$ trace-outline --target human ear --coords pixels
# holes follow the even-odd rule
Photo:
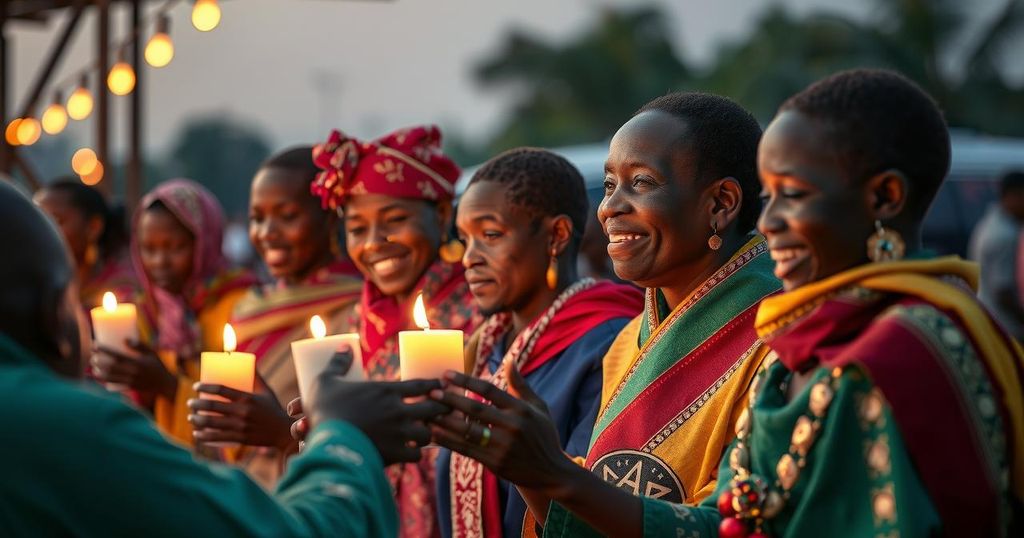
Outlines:
[[[549,251],[553,251],[556,255],[560,255],[567,247],[572,239],[574,231],[574,227],[571,219],[566,215],[562,214],[557,216],[552,219],[550,224],[551,236],[549,243]]]
[[[869,212],[874,220],[889,221],[900,215],[907,202],[909,182],[905,175],[897,169],[888,169],[869,178],[865,183],[865,195]]]
[[[711,209],[711,225],[718,230],[723,230],[735,221],[739,214],[743,203],[743,192],[738,180],[732,177],[725,177],[712,182],[707,191],[710,195]]]

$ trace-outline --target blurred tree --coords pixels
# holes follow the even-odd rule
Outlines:
[[[661,10],[651,7],[619,11],[604,10],[595,27],[563,46],[547,43],[519,31],[511,32],[498,54],[477,66],[476,76],[483,85],[510,87],[519,95],[507,122],[500,130],[488,148],[490,153],[521,145],[558,145],[576,142],[598,141],[609,137],[638,106],[651,98],[671,90],[690,78],[689,71],[673,50],[671,32]]]
[[[236,216],[244,213],[247,207],[250,182],[259,165],[269,154],[270,148],[263,135],[251,127],[240,124],[226,117],[215,116],[190,120],[183,127],[174,144],[165,168],[172,176],[152,178],[162,180],[175,176],[186,177],[201,183],[217,196],[229,216]]]

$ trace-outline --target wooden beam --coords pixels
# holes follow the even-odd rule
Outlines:
[[[8,3],[0,0],[0,122],[1,126],[5,131],[8,119],[7,101],[8,86],[10,82],[10,70],[8,61],[10,57],[9,43],[6,36]],[[13,149],[7,143],[5,137],[0,137],[0,173],[9,175],[12,168],[11,160]]]
[[[21,109],[20,117],[26,117],[31,115],[52,74],[63,56],[68,43],[76,31],[82,14],[87,3],[86,0],[76,0],[71,16],[67,21],[63,30],[59,35],[60,36],[51,49],[44,65],[38,73],[24,104]]]
[[[111,177],[114,171],[109,160],[109,145],[110,93],[106,83],[107,70],[111,67],[109,54],[110,32],[110,11],[109,0],[96,0],[97,20],[97,57],[95,102],[96,106],[96,151],[98,159],[104,167],[104,177],[96,187],[109,198],[111,192]]]
[[[11,151],[10,155],[11,155],[13,162],[21,171],[32,190],[35,191],[39,189],[41,185],[40,177],[26,160],[16,151]]]
[[[129,121],[129,155],[126,172],[125,193],[125,208],[131,213],[140,197],[143,177],[143,160],[142,156],[143,132],[143,119],[144,75],[145,71],[143,63],[141,44],[143,35],[140,26],[142,15],[144,0],[132,0],[130,28],[135,28],[138,33],[131,46],[131,61],[136,79],[135,88],[131,95]]]

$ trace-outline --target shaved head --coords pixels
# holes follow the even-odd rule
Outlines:
[[[72,284],[74,269],[67,250],[54,224],[22,193],[7,182],[0,182],[0,247],[5,259],[0,265],[0,332],[34,353],[60,373],[72,376],[80,371],[80,340],[78,318],[80,309]]]

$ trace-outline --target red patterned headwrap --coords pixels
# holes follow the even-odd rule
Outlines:
[[[360,141],[335,130],[331,132],[327,141],[314,147],[313,158],[316,165],[323,170],[311,184],[311,192],[321,198],[323,207],[333,209],[343,206],[352,195],[377,194],[434,201],[448,201],[454,197],[454,186],[460,174],[458,166],[441,152],[441,132],[435,125],[404,128],[371,142]]]

